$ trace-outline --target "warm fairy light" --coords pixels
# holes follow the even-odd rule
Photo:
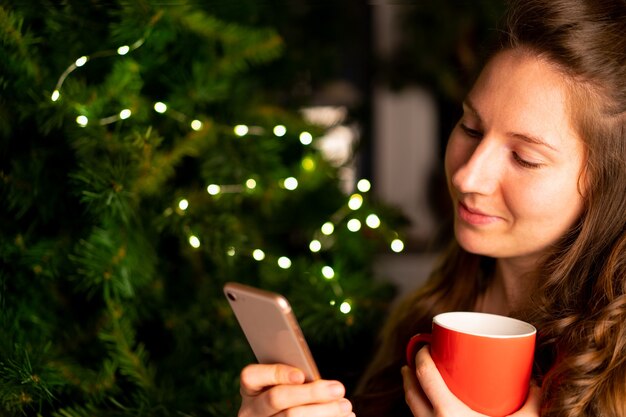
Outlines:
[[[328,303],[332,306],[335,306],[336,304],[336,300],[332,300]]]
[[[219,185],[213,184],[209,184],[211,185],[207,186],[207,192],[211,195],[216,195],[220,192],[221,188]]]
[[[309,247],[310,251],[315,253],[320,251],[322,247],[321,243],[319,240],[315,239],[310,242]]]
[[[130,109],[122,109],[124,110],[120,111],[119,115],[122,120],[126,119],[130,117],[132,113]]]
[[[324,266],[321,271],[323,276],[327,279],[332,279],[335,275],[335,273],[332,267],[328,266]]]
[[[75,65],[78,67],[82,67],[88,61],[88,57],[86,56],[82,56],[75,61]]]
[[[236,249],[232,246],[227,249],[227,255],[232,257],[233,256],[236,254]]]
[[[188,240],[190,245],[194,248],[199,248],[200,244],[200,240],[195,235],[191,235]]]
[[[288,257],[282,256],[277,260],[277,262],[278,266],[283,269],[287,269],[291,267],[292,263],[291,261]]]
[[[126,45],[122,45],[124,46],[120,46],[117,50],[117,53],[122,56],[127,54],[130,50],[130,47]]]
[[[249,131],[249,130],[248,126],[244,125],[236,125],[234,128],[234,132],[236,135],[241,137],[246,135]]]
[[[55,90],[52,92],[51,99],[54,103],[55,102],[60,98],[60,94],[59,90]]]
[[[322,224],[321,230],[324,235],[330,235],[333,233],[334,229],[334,225],[330,222],[326,222],[323,226]]]
[[[349,230],[352,232],[356,232],[361,229],[361,222],[357,219],[352,219],[348,221],[347,226],[348,230]]]
[[[252,253],[253,258],[258,261],[260,261],[264,259],[265,257],[265,253],[260,249],[255,249]]]
[[[357,189],[361,192],[368,192],[371,188],[371,184],[369,180],[365,179],[362,179],[358,181],[357,185]]]
[[[189,203],[187,199],[181,199],[178,204],[178,207],[183,211],[187,209],[189,205]]]
[[[88,123],[88,119],[86,116],[82,115],[81,115],[76,118],[76,123],[82,127],[85,127]]]
[[[292,177],[289,177],[285,179],[283,183],[284,187],[288,190],[295,190],[298,186],[298,182],[296,178]]]
[[[342,313],[347,314],[351,311],[352,308],[349,302],[347,301],[343,301],[339,308],[339,309]]]
[[[245,184],[247,188],[251,190],[256,188],[257,184],[256,180],[255,180],[251,178],[247,180]]]
[[[281,137],[285,135],[287,131],[286,127],[283,125],[276,125],[273,130],[274,135],[278,137]]]
[[[154,105],[154,110],[159,113],[165,113],[167,110],[167,106],[165,103],[161,102],[156,102]]]
[[[371,214],[367,216],[366,221],[367,226],[373,229],[375,229],[379,227],[381,223],[380,218],[375,214]]]
[[[198,131],[202,129],[203,125],[201,121],[196,119],[197,120],[193,120],[190,125],[191,127],[194,131]]]
[[[301,164],[302,168],[306,171],[310,172],[314,170],[316,165],[314,159],[309,156],[307,156],[302,159]]]
[[[353,194],[350,198],[348,203],[348,207],[352,210],[357,210],[362,206],[363,202],[363,197],[359,194]]]
[[[299,136],[299,138],[300,142],[304,145],[308,145],[312,143],[313,138],[311,134],[309,132],[303,131]]]
[[[399,239],[395,239],[391,242],[390,246],[393,251],[397,253],[401,252],[404,248],[404,243]]]

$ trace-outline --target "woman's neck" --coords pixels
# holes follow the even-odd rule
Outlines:
[[[504,315],[508,315],[513,311],[520,309],[528,300],[535,283],[535,278],[532,272],[536,269],[537,258],[505,258],[497,259],[495,264],[494,275],[490,281],[485,291],[477,301],[476,309],[483,312]]]

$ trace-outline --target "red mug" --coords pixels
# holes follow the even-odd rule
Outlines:
[[[477,412],[495,417],[506,416],[518,410],[525,402],[528,392],[534,355],[536,328],[526,322],[508,317],[491,314],[472,312],[450,312],[437,315],[433,320],[431,334],[417,334],[410,339],[406,351],[408,364],[414,369],[416,353],[423,344],[430,344],[430,353],[448,388],[463,402]]]

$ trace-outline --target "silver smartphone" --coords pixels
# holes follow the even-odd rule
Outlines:
[[[317,367],[297,321],[286,298],[279,294],[234,282],[229,282],[224,287],[224,293],[259,363],[267,364],[282,363],[297,367],[305,373],[306,381],[313,381],[320,378]]]

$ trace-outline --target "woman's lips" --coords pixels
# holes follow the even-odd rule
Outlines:
[[[469,209],[466,205],[459,201],[458,204],[458,216],[464,221],[470,224],[475,225],[485,225],[490,224],[498,220],[499,217],[487,215],[475,209]]]

